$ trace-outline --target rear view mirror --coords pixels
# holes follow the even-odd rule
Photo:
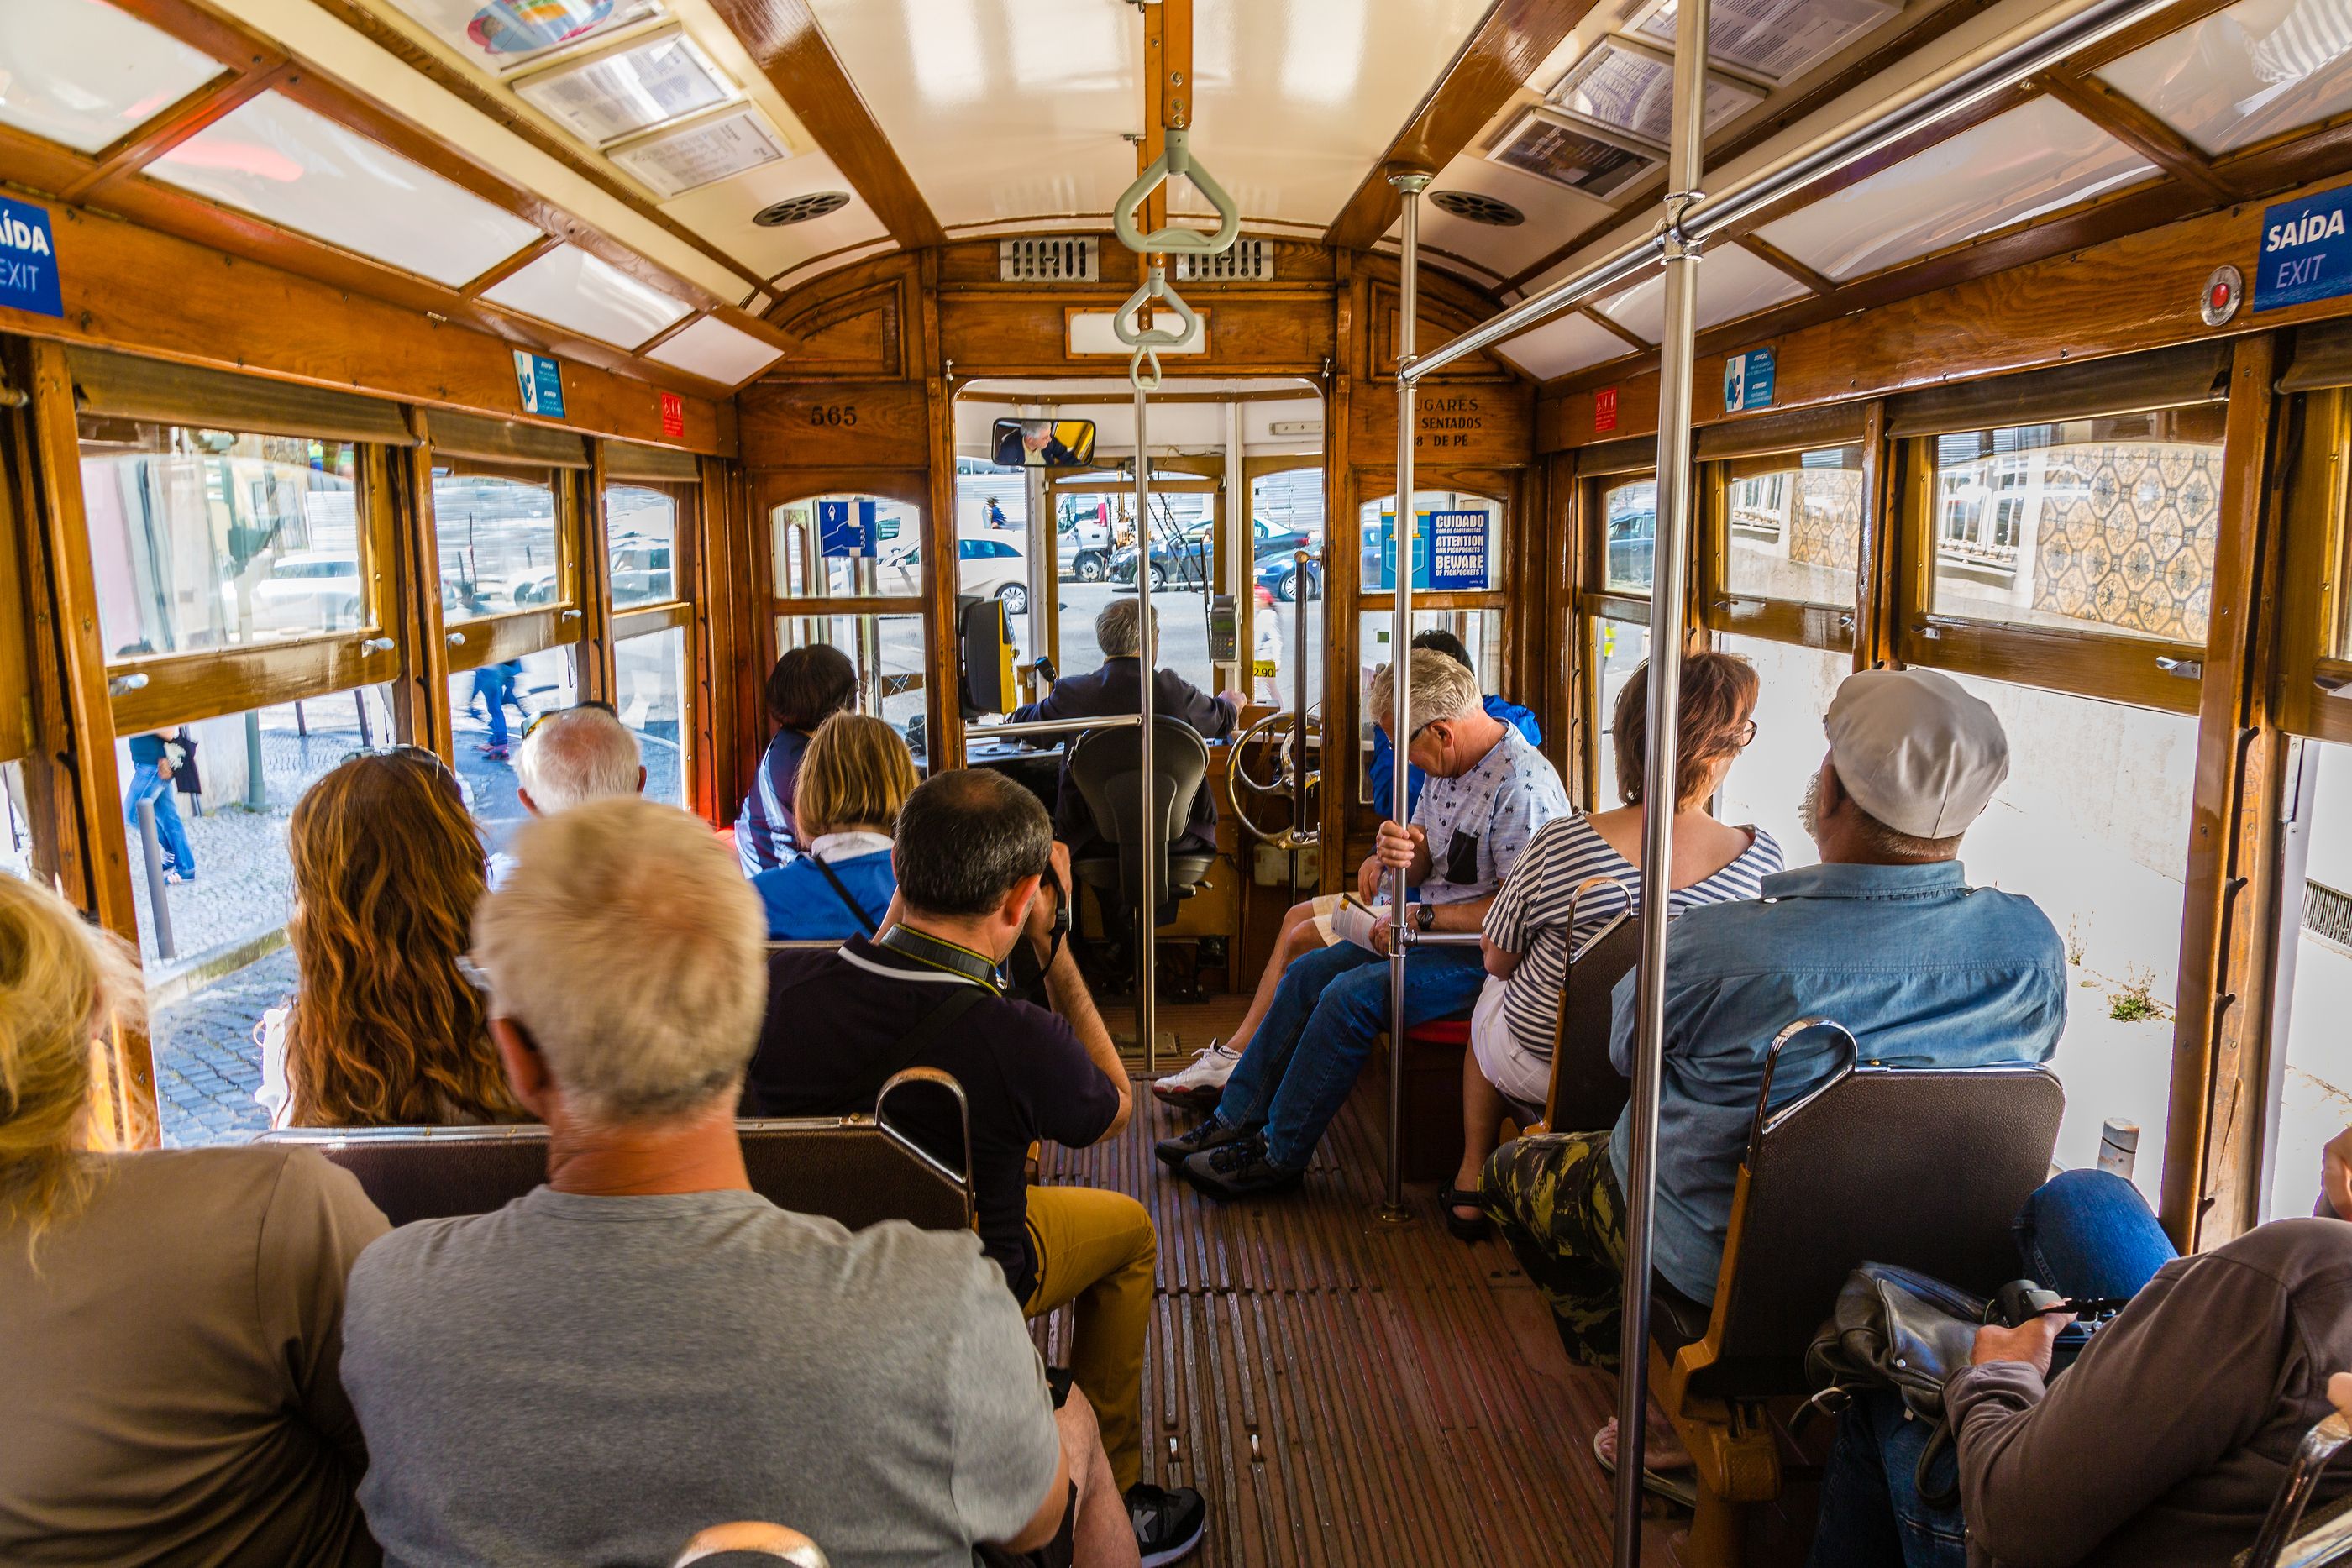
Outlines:
[[[1084,467],[1091,462],[1097,434],[1095,423],[1087,420],[1034,420],[1000,419],[994,422],[992,438],[994,462],[1004,466]]]

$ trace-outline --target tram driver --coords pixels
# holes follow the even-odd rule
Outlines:
[[[2063,946],[2046,915],[2027,897],[1969,885],[1958,855],[1963,834],[1986,809],[2009,771],[2008,740],[1994,710],[1948,676],[1929,670],[1862,671],[1845,679],[1825,716],[1829,752],[1807,789],[1801,814],[1822,863],[1763,877],[1760,899],[1694,907],[1675,920],[1668,936],[1654,1241],[1655,1269],[1675,1290],[1702,1305],[1714,1301],[1739,1163],[1770,1042],[1786,1024],[1809,1016],[1833,1019],[1853,1032],[1867,1060],[1902,1068],[2046,1061],[2063,1030],[2067,987]],[[1570,1131],[1515,1140],[1489,1158],[1480,1184],[1488,1213],[1549,1302],[1570,1356],[1603,1369],[1618,1364],[1628,1107],[1614,1130]],[[1638,973],[1627,973],[1613,993],[1612,1061],[1631,1074]],[[1776,1096],[1793,1100],[1822,1081],[1830,1062],[1797,1059],[1777,1070]],[[1652,1469],[1689,1466],[1670,1432],[1653,1420]],[[1613,1422],[1595,1445],[1605,1464],[1613,1462]]]

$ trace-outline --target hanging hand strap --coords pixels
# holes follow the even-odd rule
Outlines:
[[[1165,131],[1165,151],[1148,166],[1113,204],[1114,231],[1128,248],[1138,253],[1216,255],[1229,249],[1239,235],[1241,220],[1236,203],[1204,168],[1190,160],[1188,131],[1180,128]],[[1177,178],[1187,178],[1209,200],[1218,218],[1218,227],[1211,234],[1174,225],[1144,234],[1136,225],[1135,214],[1160,185]]]

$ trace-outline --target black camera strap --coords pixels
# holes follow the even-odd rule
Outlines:
[[[914,929],[902,923],[891,926],[876,940],[876,945],[929,968],[961,976],[994,996],[1003,996],[1004,988],[999,967],[976,951]]]

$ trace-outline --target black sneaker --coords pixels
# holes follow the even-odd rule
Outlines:
[[[1306,1167],[1286,1168],[1269,1162],[1262,1131],[1188,1157],[1181,1166],[1181,1174],[1198,1189],[1219,1201],[1285,1192],[1301,1185]]]
[[[1140,1481],[1124,1493],[1140,1556],[1141,1568],[1152,1568],[1179,1561],[1197,1548],[1205,1531],[1206,1504],[1198,1490],[1188,1488],[1164,1489]]]
[[[1157,1157],[1172,1169],[1181,1168],[1192,1156],[1235,1142],[1252,1134],[1226,1127],[1213,1114],[1185,1134],[1158,1141],[1154,1148]]]

